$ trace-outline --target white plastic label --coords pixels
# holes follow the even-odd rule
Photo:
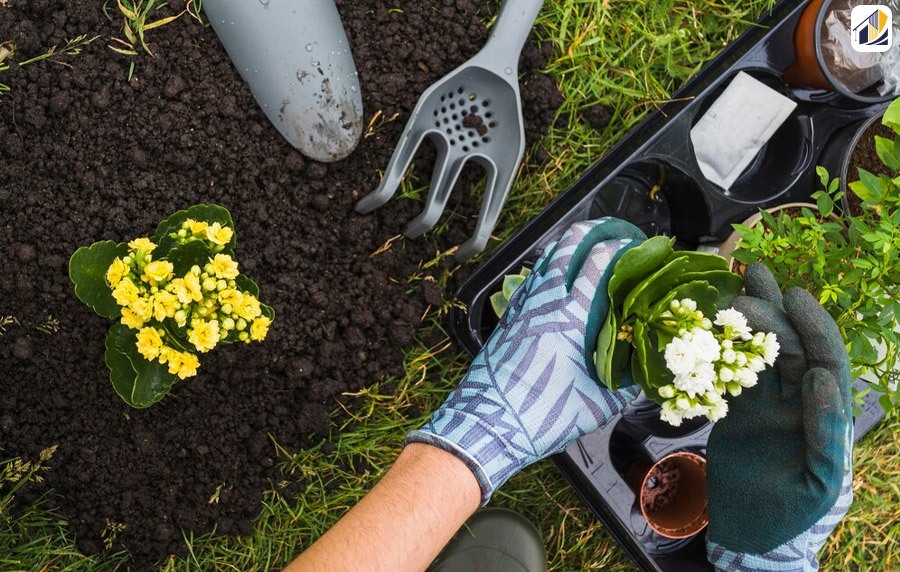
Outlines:
[[[727,191],[751,162],[759,151],[787,119],[798,104],[745,73],[741,71],[701,118],[696,123],[691,131],[691,139],[698,164],[706,179]]]

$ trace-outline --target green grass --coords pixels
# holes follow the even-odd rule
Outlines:
[[[140,49],[150,56],[154,56],[145,38],[145,34],[152,30],[169,24],[187,14],[202,24],[202,0],[185,0],[182,9],[176,13],[166,16],[162,15],[160,11],[168,7],[171,13],[171,8],[167,1],[153,0],[115,0],[115,6],[118,10],[117,15],[122,18],[122,31],[124,38],[111,38],[108,47],[113,51],[131,59],[129,64],[128,79],[130,81],[135,71],[136,63],[135,59],[138,55]],[[107,0],[103,5],[103,9],[108,19],[114,20],[110,7],[111,0]]]
[[[540,19],[543,40],[553,45],[553,59],[546,70],[555,77],[567,101],[558,113],[569,120],[567,126],[552,129],[539,145],[551,156],[542,168],[527,159],[504,215],[504,231],[491,243],[492,248],[536,214],[638,122],[769,7],[771,0],[728,1],[609,2],[605,0],[560,0],[547,2]],[[260,571],[283,565],[317,538],[368,491],[396,457],[405,433],[422,424],[428,412],[437,407],[466,369],[468,358],[453,348],[439,321],[450,303],[431,311],[418,339],[441,339],[434,347],[417,342],[406,350],[405,377],[379,382],[334,409],[335,450],[327,455],[319,447],[284,457],[283,478],[267,494],[253,534],[243,538],[189,537],[190,557],[161,562],[160,571]],[[823,553],[823,569],[882,570],[897,568],[900,551],[891,540],[900,537],[900,469],[897,464],[900,423],[896,414],[864,438],[855,455],[857,501]],[[544,534],[552,570],[636,570],[629,558],[580,501],[549,461],[529,467],[497,491],[493,503],[520,511],[537,524]],[[13,519],[0,509],[0,570],[113,570],[122,556],[109,555],[87,558],[77,554],[61,518],[35,505]],[[615,111],[612,124],[600,134],[578,120],[578,111],[601,102]],[[300,497],[285,499],[278,493],[284,483],[297,480],[308,484]],[[403,192],[407,198],[420,197],[428,175],[425,182],[406,182]],[[358,474],[351,468],[363,457],[371,469]],[[385,119],[379,117],[369,128],[377,129]],[[439,279],[445,282],[451,270],[445,270]],[[453,215],[441,225],[455,224]]]

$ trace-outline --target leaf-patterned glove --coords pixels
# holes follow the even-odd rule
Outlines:
[[[635,386],[613,393],[598,385],[592,358],[598,334],[608,309],[607,287],[616,261],[620,255],[646,238],[639,229],[621,220],[606,218],[574,224],[536,263],[535,268],[511,299],[505,315],[459,384],[421,430],[411,432],[406,441],[428,443],[454,454],[474,472],[482,490],[482,504],[486,504],[495,490],[522,468],[564,448],[569,442],[602,426],[639,393]]]

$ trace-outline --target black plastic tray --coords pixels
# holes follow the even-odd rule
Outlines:
[[[834,133],[881,112],[888,104],[861,104],[836,93],[788,87],[779,77],[794,60],[793,33],[806,2],[785,0],[713,60],[672,97],[673,101],[647,118],[534,219],[512,237],[465,282],[456,295],[467,310],[454,310],[451,316],[453,336],[474,356],[497,324],[488,297],[499,289],[504,276],[532,263],[552,240],[574,222],[609,215],[632,221],[648,234],[674,235],[680,248],[696,248],[722,241],[731,231],[731,225],[762,209],[788,201],[808,200],[819,181],[814,171]],[[657,407],[641,398],[596,432],[579,439],[553,458],[575,489],[644,571],[711,571],[706,559],[703,534],[677,541],[661,538],[648,528],[625,477],[633,463],[653,462],[672,452],[685,449],[704,454],[711,423],[696,419],[675,430],[658,420]],[[690,140],[690,128],[740,70],[746,72],[797,102],[796,109],[727,193],[706,180],[699,169]],[[873,392],[869,393],[855,422],[857,440],[884,415]],[[656,200],[650,200],[650,188],[656,185],[661,189]],[[828,164],[830,173],[835,174],[835,165]]]

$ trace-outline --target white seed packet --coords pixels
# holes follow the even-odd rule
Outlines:
[[[691,130],[691,139],[700,169],[708,180],[727,191],[751,162],[759,151],[787,119],[796,107],[796,103],[747,74],[741,71],[700,119],[695,124]]]

